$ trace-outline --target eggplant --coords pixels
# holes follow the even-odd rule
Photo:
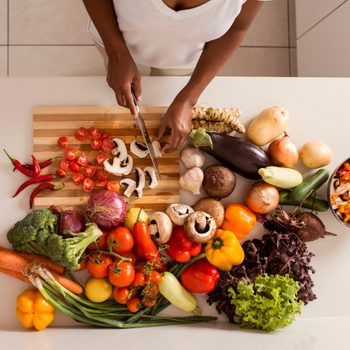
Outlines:
[[[254,180],[261,178],[257,171],[261,168],[264,168],[270,165],[270,161],[264,150],[252,143],[241,138],[236,137],[224,134],[206,132],[204,129],[196,129],[191,132],[190,136],[194,146],[198,147],[206,153],[212,156],[222,164],[243,177]]]

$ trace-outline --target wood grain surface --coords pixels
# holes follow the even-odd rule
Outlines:
[[[131,117],[129,111],[120,107],[38,107],[33,109],[33,143],[34,155],[41,161],[51,158],[63,157],[63,151],[57,147],[57,139],[61,136],[68,135],[69,145],[87,153],[92,159],[100,152],[91,150],[88,140],[81,142],[74,137],[76,130],[80,127],[90,128],[95,127],[109,134],[111,138],[117,137],[123,139],[129,152],[129,145],[132,140],[137,139],[143,142],[142,135],[135,120]],[[149,189],[146,185],[142,198],[137,198],[134,194],[129,198],[123,197],[129,206],[139,206],[149,210],[164,210],[168,204],[180,201],[179,188],[179,155],[177,151],[157,159],[161,175],[161,179],[156,189]],[[63,190],[54,192],[46,191],[40,194],[34,201],[34,208],[47,207],[54,205],[81,207],[88,201],[89,194],[82,191],[81,186],[75,185],[71,179],[72,172],[67,177],[53,182],[56,184],[64,182],[65,186]],[[161,119],[166,109],[165,107],[140,107],[151,139],[156,138]],[[150,157],[141,159],[133,155],[135,167],[153,166]],[[59,158],[51,166],[43,170],[42,173],[55,173],[59,166]],[[110,180],[121,179],[111,175]],[[133,172],[126,177],[134,177]]]

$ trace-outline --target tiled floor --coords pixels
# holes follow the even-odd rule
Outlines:
[[[81,0],[26,0],[24,7],[23,0],[0,0],[0,75],[21,76],[93,75],[104,74],[103,62],[86,31],[88,16]],[[296,74],[295,69],[295,30],[293,12],[294,0],[274,0],[264,5],[244,42],[233,59],[222,70],[221,75],[287,76]]]

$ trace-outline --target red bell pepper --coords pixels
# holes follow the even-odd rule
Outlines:
[[[181,282],[183,286],[187,290],[192,293],[208,293],[214,290],[216,284],[219,278],[219,273],[216,267],[209,263],[205,257],[195,262],[191,265],[185,269],[181,275]]]
[[[187,238],[184,231],[184,227],[180,226],[174,227],[174,229],[171,237],[167,244],[168,245],[167,252],[170,257],[176,262],[185,263],[189,261],[191,257],[196,256],[201,252],[201,247],[202,247],[200,243],[196,243]]]

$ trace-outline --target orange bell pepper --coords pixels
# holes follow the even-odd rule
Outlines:
[[[245,206],[241,204],[231,203],[226,208],[225,213],[225,217],[224,221],[222,225],[222,229],[231,231],[235,234],[238,240],[242,239],[251,232],[256,222],[256,217],[254,213],[250,209]]]

